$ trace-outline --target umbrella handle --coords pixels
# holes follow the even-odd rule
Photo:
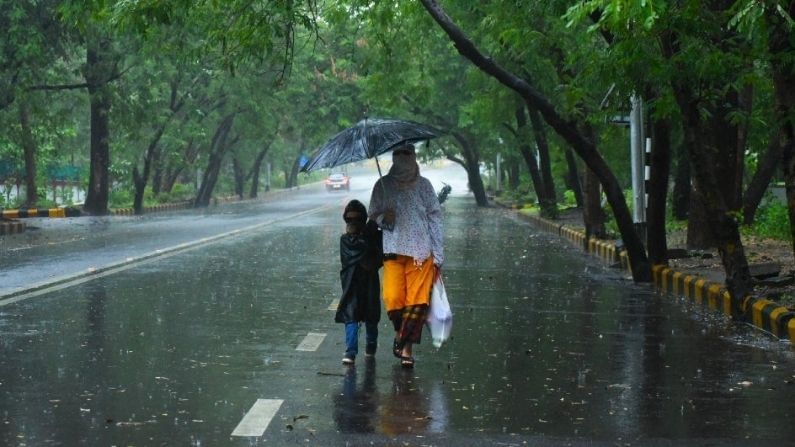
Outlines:
[[[378,172],[379,174],[379,180],[381,180],[382,190],[384,196],[384,200],[386,204],[386,191],[385,186],[383,180],[382,172],[378,161],[377,154],[374,158],[376,163]]]

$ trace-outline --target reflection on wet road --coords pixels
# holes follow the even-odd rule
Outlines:
[[[271,445],[471,445],[574,444],[720,444],[747,440],[762,443],[795,439],[795,361],[791,348],[649,290],[626,282],[623,272],[612,271],[568,246],[497,209],[477,209],[469,198],[455,197],[446,206],[446,283],[455,314],[452,340],[437,351],[426,340],[416,349],[417,368],[403,371],[389,351],[391,326],[382,320],[380,346],[373,361],[361,356],[353,369],[339,364],[344,350],[342,325],[335,324],[329,306],[339,293],[338,237],[342,229],[339,208],[268,226],[241,237],[0,308],[0,445],[23,445]],[[259,400],[282,401],[260,438],[232,435]],[[295,350],[309,333],[326,334],[315,350]],[[354,190],[355,197],[367,199],[363,192]]]

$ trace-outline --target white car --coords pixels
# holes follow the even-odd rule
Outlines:
[[[350,190],[350,178],[343,173],[331,173],[325,181],[325,186],[328,191],[339,190]]]

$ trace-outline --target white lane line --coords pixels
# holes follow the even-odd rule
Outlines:
[[[312,214],[331,208],[334,205],[327,205],[283,217],[276,218],[235,230],[195,240],[182,243],[134,257],[128,257],[123,260],[98,267],[93,267],[85,271],[55,278],[14,291],[4,294],[0,294],[0,307],[11,304],[54,291],[67,288],[99,278],[123,271],[154,261],[160,260],[214,243],[224,239],[237,237],[246,233],[285,221]]]
[[[327,309],[330,311],[336,311],[339,304],[340,299],[336,299],[334,300],[333,300]]]
[[[324,333],[315,333],[311,332],[307,334],[307,335],[296,348],[297,351],[316,351],[327,335]]]
[[[251,437],[261,437],[284,401],[281,399],[257,399],[257,400],[239,423],[230,436]]]

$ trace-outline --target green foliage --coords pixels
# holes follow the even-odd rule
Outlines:
[[[115,188],[110,192],[109,203],[109,208],[125,208],[132,207],[133,202],[134,194],[133,190],[129,188]]]
[[[751,234],[762,237],[780,240],[791,241],[792,237],[787,207],[783,203],[769,199],[765,204],[761,205],[757,211],[753,225],[749,228],[743,227],[744,234]]]
[[[570,190],[565,190],[563,196],[563,200],[561,204],[562,206],[569,207],[573,207],[577,205],[576,201],[576,197],[574,191]]]

